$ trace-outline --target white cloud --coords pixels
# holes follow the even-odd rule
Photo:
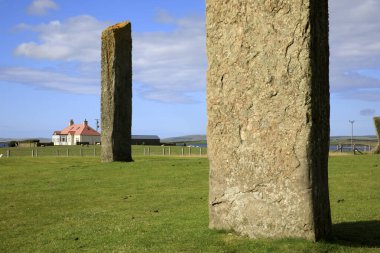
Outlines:
[[[140,93],[146,98],[166,102],[194,102],[191,96],[192,93],[197,92],[204,91],[206,84],[206,77],[207,59],[206,59],[204,18],[197,16],[193,16],[180,19],[176,19],[170,16],[166,13],[161,12],[157,19],[168,24],[175,25],[175,30],[167,32],[134,33],[133,52],[133,56],[134,80],[142,85],[143,92]]]
[[[156,21],[166,25],[166,31],[158,32],[133,32],[133,78],[135,87],[138,94],[148,99],[166,102],[189,102],[194,101],[192,94],[205,91],[207,59],[206,58],[204,17],[196,16],[190,16],[179,19],[162,10],[157,12]],[[366,0],[360,1],[352,0],[330,1],[330,51],[331,55],[330,68],[331,91],[340,97],[349,99],[370,100],[380,99],[380,33],[377,31],[380,26],[380,0]],[[103,22],[91,16],[82,15],[61,21],[53,21],[48,23],[37,25],[20,24],[17,28],[36,32],[39,36],[39,41],[26,42],[19,45],[14,51],[16,55],[39,59],[45,59],[69,62],[82,62],[82,67],[95,65],[99,66],[100,54],[100,32],[110,24]],[[94,76],[99,74],[93,71]],[[379,73],[375,75],[367,73]]]
[[[48,23],[35,26],[29,26],[21,23],[17,28],[29,30],[39,33],[40,42],[29,42],[23,43],[17,47],[14,51],[16,55],[39,59],[60,60],[69,61],[92,62],[99,62],[100,54],[100,39],[102,30],[108,26],[108,23],[99,21],[90,16],[84,15],[70,18],[62,22],[60,21],[52,21]]]
[[[380,35],[379,31],[380,23],[380,1],[374,0],[368,0],[358,1],[354,0],[336,1],[329,1],[330,15],[330,54],[331,52],[330,71],[331,91],[342,98],[374,101],[380,99]]]
[[[380,88],[376,89],[364,89],[356,88],[351,91],[346,91],[339,94],[339,93],[337,94],[341,97],[347,99],[359,100],[366,101],[379,102],[380,100]]]
[[[374,115],[376,111],[375,109],[367,108],[368,109],[364,109],[360,111],[360,115],[365,116],[372,116]]]
[[[28,85],[32,85],[36,87],[40,87],[48,89],[58,90],[71,93],[82,94],[99,94],[100,88],[99,81],[97,78],[79,77],[70,76],[65,74],[52,71],[48,70],[40,70],[28,68],[18,67],[14,67],[12,68],[0,68],[0,80],[15,83],[19,83]]]
[[[48,10],[57,10],[58,8],[58,6],[54,1],[50,0],[34,0],[29,6],[27,9],[28,14],[33,15],[37,15],[39,16],[47,14]]]
[[[177,19],[161,11],[157,17],[158,21],[169,25],[175,29],[165,32],[159,32],[133,33],[133,79],[137,93],[146,99],[171,103],[186,103],[195,102],[193,94],[205,90],[207,60],[205,50],[205,42],[204,17],[193,16]],[[68,62],[80,62],[84,66],[90,64],[99,64],[100,54],[101,33],[109,24],[97,20],[90,16],[78,16],[62,21],[55,21],[35,26],[21,24],[17,27],[22,30],[30,30],[39,33],[40,42],[31,42],[23,43],[16,48],[14,52],[16,55],[39,59],[60,60]],[[99,75],[98,71],[94,74]]]

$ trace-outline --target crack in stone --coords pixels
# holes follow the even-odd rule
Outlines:
[[[210,204],[212,204],[212,206],[214,206],[224,203],[224,201],[214,201]]]

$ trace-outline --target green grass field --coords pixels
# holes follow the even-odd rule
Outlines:
[[[0,158],[0,252],[174,252],[279,252],[283,253],[298,252],[380,252],[380,156],[369,155],[357,156],[347,156],[330,157],[330,193],[335,241],[329,242],[321,242],[315,243],[299,239],[265,240],[253,240],[238,236],[233,233],[216,231],[208,229],[208,162],[207,158],[173,157],[157,157],[135,156],[135,162],[101,164],[98,157],[44,157],[34,158],[28,157]]]

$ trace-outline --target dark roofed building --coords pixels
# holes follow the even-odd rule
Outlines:
[[[0,148],[5,147],[9,147],[9,142],[0,142]]]
[[[160,138],[156,135],[132,135],[131,138],[131,144],[134,145],[160,145]]]
[[[26,140],[18,141],[18,147],[26,147],[28,148],[41,146],[39,145],[40,141],[39,139],[28,139],[30,140]]]

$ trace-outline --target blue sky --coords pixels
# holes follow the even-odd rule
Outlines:
[[[102,30],[115,23],[126,20],[132,21],[133,41],[133,134],[158,134],[161,138],[191,134],[205,134],[207,121],[205,97],[207,60],[205,50],[205,0],[166,0],[162,1],[148,0],[131,1],[113,0],[84,0],[80,1],[66,0],[0,0],[0,116],[0,137],[24,138],[29,137],[50,137],[53,131],[63,129],[72,118],[77,124],[85,119],[94,127],[96,119],[100,119],[100,35]],[[331,113],[331,135],[351,135],[349,120],[355,120],[354,135],[375,134],[372,117],[380,114],[380,14],[380,0],[335,0],[330,2],[330,69]]]

